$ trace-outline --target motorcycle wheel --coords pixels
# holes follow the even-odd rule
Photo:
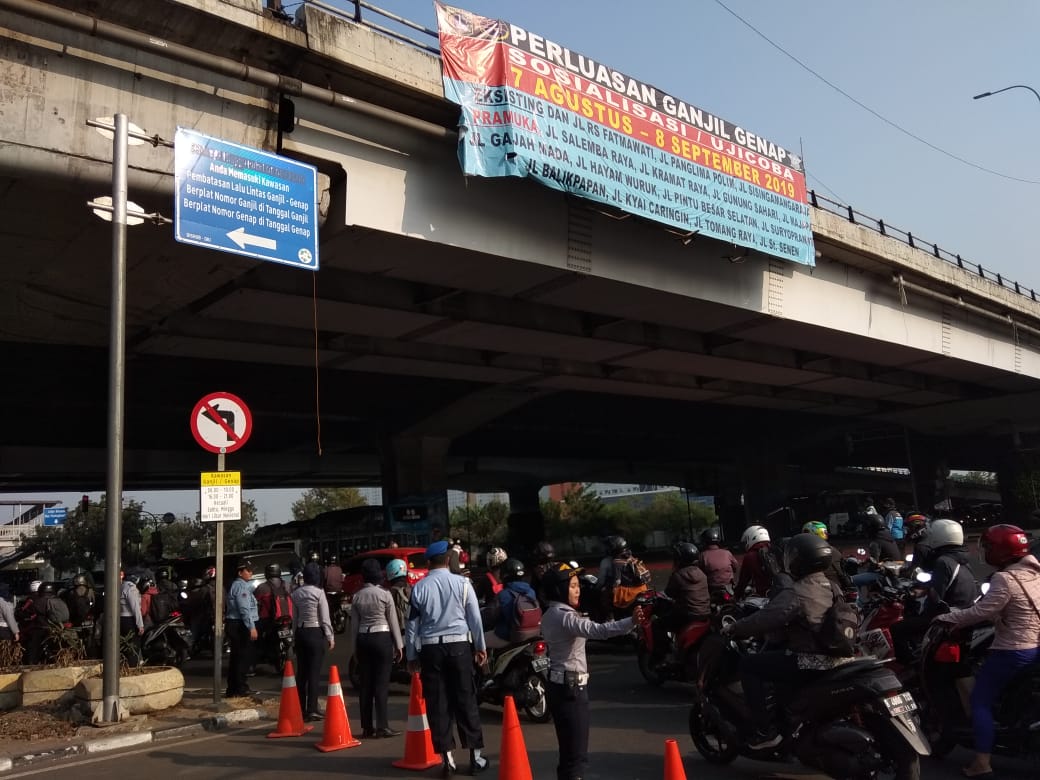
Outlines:
[[[891,764],[892,769],[890,773],[880,772],[878,777],[888,777],[892,780],[921,780],[921,764],[919,754],[886,722],[882,721],[878,723],[869,722],[865,724],[877,741],[882,750],[882,754]]]
[[[531,720],[536,723],[547,723],[551,718],[551,713],[548,705],[546,681],[542,675],[531,673],[524,683],[524,689],[521,695],[523,700],[530,703],[524,705],[524,711]]]
[[[646,682],[655,687],[661,686],[665,681],[665,677],[651,661],[650,654],[645,645],[640,644],[637,650],[637,662],[639,670]]]
[[[689,718],[689,731],[695,747],[705,760],[715,765],[726,765],[732,763],[739,755],[738,745],[730,741],[722,732],[717,723],[708,718],[700,702],[695,702],[691,707]]]
[[[338,635],[344,633],[346,629],[346,617],[342,610],[336,610],[332,618],[332,622],[334,633]]]
[[[190,657],[188,651],[183,648],[176,652],[176,657],[174,662],[174,666],[179,669],[183,668],[184,665]]]

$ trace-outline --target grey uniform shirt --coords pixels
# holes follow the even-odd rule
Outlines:
[[[367,582],[353,597],[351,604],[351,640],[356,644],[357,634],[387,627],[393,639],[394,647],[398,649],[404,648],[397,616],[397,610],[391,594],[380,586]]]
[[[291,598],[293,605],[293,621],[294,629],[305,627],[320,627],[327,641],[333,643],[333,634],[328,603],[325,592],[317,586],[309,585],[303,585],[293,590]]]
[[[588,670],[585,648],[587,639],[603,640],[628,633],[634,626],[633,618],[629,617],[618,621],[598,623],[584,616],[571,607],[560,602],[552,602],[542,618],[542,635],[547,644],[551,671],[558,672],[568,671],[586,674]]]
[[[129,581],[123,581],[120,593],[120,613],[121,617],[134,617],[136,628],[143,629],[144,625],[141,610],[141,595],[137,585]]]
[[[19,629],[15,617],[13,604],[8,600],[0,598],[0,626],[5,626],[9,628],[15,636],[19,634]]]

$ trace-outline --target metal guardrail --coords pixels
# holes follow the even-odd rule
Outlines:
[[[1002,274],[986,269],[980,264],[965,260],[960,255],[942,248],[937,244],[926,241],[910,232],[892,226],[880,218],[871,217],[855,210],[852,206],[845,205],[820,195],[814,190],[809,190],[809,203],[814,207],[847,218],[849,222],[866,227],[884,236],[896,239],[913,248],[928,252],[939,259],[976,274],[981,278],[1036,301],[1038,300],[1035,289],[1026,287],[1018,282],[1004,278]],[[314,6],[332,14],[369,27],[386,35],[436,55],[440,55],[439,47],[418,40],[408,34],[372,21],[368,12],[408,30],[420,32],[438,41],[437,31],[416,23],[364,0],[343,0],[344,5],[353,7],[353,12],[332,6],[321,0],[303,0],[302,4]]]

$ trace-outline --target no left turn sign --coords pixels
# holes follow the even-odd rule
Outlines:
[[[210,452],[219,453],[231,453],[242,447],[250,436],[252,427],[251,413],[243,401],[235,395],[225,392],[216,392],[208,395],[195,404],[190,419],[191,431],[199,445]]]

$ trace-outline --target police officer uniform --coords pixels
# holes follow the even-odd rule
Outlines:
[[[548,697],[557,736],[560,757],[557,769],[557,780],[582,780],[588,761],[589,708],[587,689],[589,678],[585,648],[587,639],[603,640],[626,634],[634,628],[633,617],[598,624],[580,613],[568,602],[570,581],[583,571],[561,562],[545,573],[542,588],[550,604],[542,619],[542,635],[547,645],[550,662]]]
[[[258,618],[258,606],[250,581],[253,566],[250,560],[240,560],[237,565],[238,576],[229,589],[226,613],[226,627],[230,651],[226,697],[243,696],[251,694],[246,681],[247,672],[251,664],[252,646],[257,636],[256,629]]]

